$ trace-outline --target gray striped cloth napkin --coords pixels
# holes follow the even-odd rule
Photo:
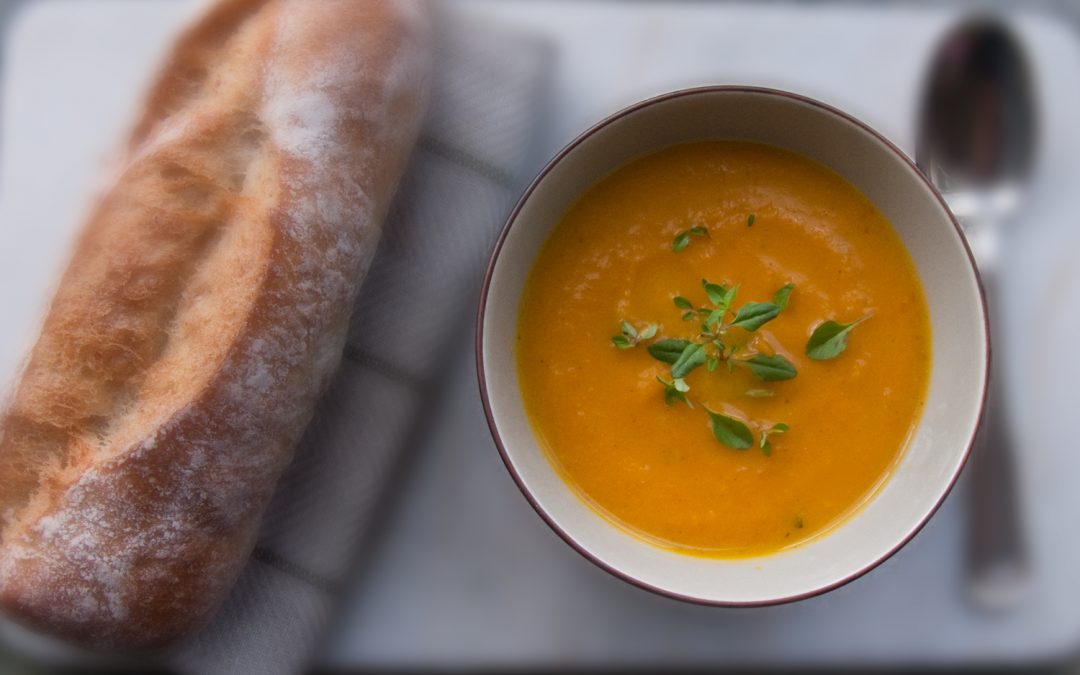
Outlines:
[[[374,507],[385,489],[391,469],[422,422],[425,400],[449,345],[471,327],[484,268],[503,223],[529,175],[541,116],[546,75],[550,70],[550,51],[542,41],[482,22],[458,5],[437,5],[436,64],[432,101],[421,138],[393,203],[376,256],[358,299],[341,369],[319,406],[266,514],[256,550],[220,613],[202,633],[166,660],[167,667],[190,674],[268,675],[304,671],[362,547]]]

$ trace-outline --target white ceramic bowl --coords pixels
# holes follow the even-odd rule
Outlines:
[[[744,87],[713,87],[673,92],[630,107],[597,124],[562,151],[528,188],[507,222],[489,267],[480,307],[477,342],[480,385],[490,427],[508,469],[530,503],[556,532],[590,560],[627,581],[668,596],[717,605],[760,605],[795,600],[835,588],[870,570],[904,545],[930,518],[952,487],[966,459],[975,432],[985,393],[989,352],[984,301],[971,255],[956,223],[940,196],[904,154],[866,125],[824,104],[784,92]],[[913,258],[928,298],[933,335],[933,365],[928,402],[915,436],[892,476],[864,507],[828,533],[779,554],[739,560],[706,559],[664,550],[624,532],[583,503],[557,474],[535,437],[522,403],[514,352],[518,308],[526,279],[545,239],[575,199],[604,176],[633,159],[665,147],[700,139],[743,139],[774,145],[802,154],[837,172],[864,193],[891,222]]]

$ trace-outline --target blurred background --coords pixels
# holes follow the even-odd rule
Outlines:
[[[345,572],[332,580],[326,607],[313,614],[278,617],[295,656],[282,671],[345,672],[386,668],[583,669],[659,668],[804,671],[851,670],[1080,673],[1080,446],[1072,429],[1080,371],[1080,267],[1080,2],[828,2],[674,2],[445,0],[437,13],[444,22],[433,112],[418,151],[455,163],[496,186],[481,216],[448,196],[441,217],[456,223],[467,263],[456,272],[452,301],[440,302],[445,338],[417,379],[421,391],[378,459],[355,484],[355,514],[347,536]],[[948,30],[972,15],[998,17],[1016,38],[1029,65],[1037,122],[1033,173],[1023,207],[1002,234],[1000,269],[1004,405],[1016,433],[1014,472],[1030,581],[1016,602],[990,612],[970,598],[965,560],[969,522],[967,471],[935,517],[907,546],[869,574],[822,596],[779,607],[736,609],[700,607],[651,594],[610,576],[574,552],[534,514],[505,469],[487,428],[478,392],[472,330],[483,267],[502,222],[529,181],[548,159],[589,126],[629,104],[666,91],[705,84],[749,84],[789,90],[829,103],[870,124],[914,159],[921,106],[932,58]],[[0,366],[7,371],[63,257],[62,243],[75,226],[128,122],[142,86],[192,3],[185,0],[0,0],[0,308],[22,318],[0,329]],[[0,673],[106,672],[145,668],[77,654],[6,624],[0,630]],[[296,577],[311,571],[272,543],[282,538],[269,530],[260,541],[260,563]],[[399,195],[387,246],[403,241],[410,197],[422,188],[421,157]],[[187,657],[163,661],[161,672],[259,672],[230,663],[223,647],[211,666]],[[484,99],[483,122],[462,123],[469,98]],[[356,364],[386,363],[370,354]],[[353,443],[364,448],[364,428]]]

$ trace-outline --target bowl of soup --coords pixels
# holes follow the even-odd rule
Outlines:
[[[796,600],[837,587],[872,569],[913,538],[947,496],[966,460],[983,406],[989,353],[985,306],[971,255],[952,215],[933,187],[902,152],[866,125],[827,105],[791,93],[748,87],[712,87],[672,92],[630,107],[595,125],[552,160],[526,191],[506,224],[489,266],[478,319],[477,358],[483,403],[496,444],[511,475],[535,510],[564,540],[596,564],[631,583],[673,597],[716,605],[760,605]]]

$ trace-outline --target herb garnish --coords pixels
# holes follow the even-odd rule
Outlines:
[[[666,338],[655,341],[647,347],[649,354],[659,361],[670,364],[671,381],[656,377],[664,389],[664,401],[669,405],[681,401],[694,408],[686,395],[690,388],[685,381],[686,376],[704,364],[710,373],[716,371],[721,362],[726,362],[729,371],[733,372],[736,364],[746,367],[760,381],[775,382],[791,379],[797,375],[796,367],[781,354],[768,355],[760,353],[744,344],[726,344],[729,329],[738,327],[751,333],[777,317],[786,306],[795,285],[790,282],[774,294],[774,303],[747,302],[736,311],[732,310],[740,286],[729,287],[702,279],[701,285],[712,306],[696,308],[688,298],[676,295],[673,302],[685,321],[700,320],[700,333],[692,338]],[[714,436],[724,445],[737,449],[745,449],[754,445],[754,434],[746,424],[734,418],[706,409],[711,419]],[[659,328],[651,323],[641,330],[623,320],[620,334],[611,339],[614,344],[625,350],[653,337]],[[766,436],[787,431],[786,425],[775,425],[769,429],[760,431],[759,446],[767,456],[772,452]],[[774,395],[773,391],[766,389],[753,389],[746,392],[749,397],[765,397]],[[735,316],[725,323],[724,317],[732,312]],[[744,350],[751,352],[746,358],[741,355]]]
[[[695,226],[678,233],[673,241],[672,248],[675,253],[679,252],[687,247],[690,241],[690,235],[707,236],[707,232],[706,228],[699,226]]]
[[[769,435],[774,435],[786,433],[791,428],[786,424],[782,423],[778,423],[767,429],[761,431],[759,446],[765,456],[771,456],[772,446],[768,438]]]
[[[639,332],[629,322],[621,321],[621,334],[614,336],[611,340],[614,345],[621,349],[627,349],[637,345],[642,341],[654,337],[658,329],[657,324],[649,324]]]
[[[781,381],[794,378],[797,374],[795,367],[785,358],[781,355],[767,356],[763,354],[758,354],[749,359],[743,360],[734,360],[734,363],[745,366],[759,379],[763,381]]]
[[[794,288],[794,283],[789,283],[774,293],[774,298],[773,303],[777,305],[781,310],[786,309],[789,299],[791,293]]]
[[[658,376],[656,379],[665,386],[664,396],[666,405],[670,405],[676,400],[680,400],[687,404],[693,410],[693,406],[684,394],[689,391],[689,387],[682,379],[676,378],[671,383],[664,380]]]
[[[805,352],[809,358],[817,360],[826,360],[834,358],[846,349],[850,331],[856,326],[871,317],[868,315],[849,324],[841,324],[834,321],[826,321],[816,328],[808,341]]]
[[[689,321],[695,318],[696,313],[691,302],[683,296],[674,296],[673,301],[677,308],[685,311],[682,317],[682,321]]]
[[[727,332],[734,327],[752,333],[774,319],[787,307],[795,285],[789,282],[774,293],[772,302],[747,301],[735,311],[734,305],[739,289],[738,283],[729,287],[702,279],[700,283],[711,306],[696,307],[690,299],[680,295],[671,296],[683,322],[700,321],[699,333],[688,338],[663,338],[648,345],[647,350],[653,358],[670,365],[670,381],[658,376],[656,380],[664,387],[664,401],[668,405],[681,401],[694,408],[686,395],[690,388],[684,378],[703,364],[709,373],[715,372],[721,363],[726,363],[729,372],[734,372],[736,364],[746,368],[762,382],[779,382],[794,378],[798,374],[795,366],[781,354],[770,355],[759,352],[753,342],[744,342]],[[714,437],[722,444],[734,449],[747,449],[754,445],[755,434],[747,424],[734,417],[715,412],[704,406],[709,416]],[[612,337],[612,344],[621,349],[628,349],[654,337],[658,331],[658,324],[650,323],[640,330],[626,321],[621,321],[621,334]],[[758,446],[767,457],[773,448],[767,437],[787,432],[790,428],[784,423],[775,424],[767,429],[754,422],[758,435]],[[707,236],[705,227],[694,226],[677,234],[672,244],[675,253],[687,248],[692,235]],[[751,389],[744,392],[747,397],[771,397],[776,393],[770,389]],[[846,340],[846,334],[856,323],[840,327],[842,334],[825,336],[823,343],[833,339]],[[755,214],[748,217],[748,226],[754,225]],[[728,314],[733,315],[729,321],[724,321]],[[813,345],[807,344],[808,355]]]
[[[742,328],[748,331],[755,331],[765,323],[775,318],[781,312],[780,307],[772,303],[758,303],[751,301],[741,307],[734,320],[729,326]]]
[[[734,370],[733,360],[746,366],[762,381],[778,381],[792,378],[797,374],[794,366],[781,355],[769,356],[756,354],[744,359],[733,359],[742,346],[725,347],[724,339],[729,328],[741,328],[751,333],[778,316],[782,308],[777,303],[758,303],[750,300],[740,308],[730,322],[724,323],[724,316],[730,312],[738,291],[738,284],[731,288],[702,279],[701,285],[713,307],[695,308],[690,300],[682,296],[673,296],[673,303],[682,313],[683,322],[701,318],[701,332],[692,340],[671,338],[658,341],[649,347],[649,352],[658,360],[672,364],[672,378],[683,378],[696,368],[704,364],[709,372],[714,372],[722,361],[726,361],[730,372]],[[795,285],[789,284],[776,292],[776,296],[785,303]]]
[[[705,409],[711,420],[711,424],[714,436],[721,444],[734,449],[749,449],[753,443],[753,436],[748,426],[737,419],[712,411],[706,407]]]
[[[680,379],[684,378],[692,371],[699,366],[705,364],[707,357],[705,350],[705,346],[701,344],[691,343],[682,352],[679,357],[671,367],[671,374],[673,378]]]
[[[648,348],[649,353],[657,360],[673,364],[677,361],[685,349],[692,343],[688,340],[682,339],[664,339],[653,343]]]

